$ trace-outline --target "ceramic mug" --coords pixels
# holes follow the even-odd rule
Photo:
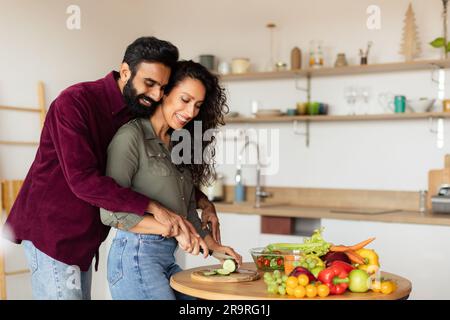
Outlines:
[[[218,70],[219,74],[225,75],[230,73],[230,64],[226,61],[221,61],[218,66]]]
[[[233,58],[232,61],[231,65],[232,73],[237,74],[247,73],[249,71],[250,67],[250,60],[247,58]]]
[[[199,63],[201,64],[209,70],[214,70],[215,58],[215,56],[213,55],[200,55],[199,58]]]
[[[387,92],[389,93],[383,93],[379,94],[378,99],[379,102],[382,106],[395,113],[404,113],[406,108],[406,97],[402,95],[395,95],[391,93]]]

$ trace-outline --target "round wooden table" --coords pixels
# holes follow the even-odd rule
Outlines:
[[[217,269],[221,265],[215,265],[211,266],[190,269],[180,272],[171,277],[170,284],[173,289],[182,293],[205,300],[261,300],[292,299],[303,300],[293,297],[277,295],[267,293],[267,288],[262,276],[264,272],[260,272],[261,277],[257,280],[248,282],[228,283],[218,283],[204,282],[190,279],[192,272],[204,269]],[[317,297],[313,299],[324,299],[329,300],[333,299],[344,300],[348,299],[361,300],[394,300],[407,299],[411,291],[412,286],[410,281],[393,273],[382,272],[382,277],[394,280],[397,284],[397,290],[390,294],[375,293],[371,291],[364,293],[353,293],[348,291],[342,295],[331,295],[325,298]],[[241,268],[252,270],[256,270],[255,263],[244,263]]]

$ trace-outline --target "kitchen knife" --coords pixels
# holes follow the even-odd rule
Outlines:
[[[210,255],[220,260],[224,260],[229,259],[236,260],[233,257],[226,254],[220,252],[216,252],[212,250],[209,250],[209,255]],[[203,249],[201,247],[200,249],[200,253],[203,253]]]

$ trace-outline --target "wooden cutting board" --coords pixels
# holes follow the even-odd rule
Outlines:
[[[450,168],[445,168],[447,169],[435,170],[431,170],[429,171],[428,180],[428,186],[427,203],[427,207],[430,211],[432,207],[431,200],[432,196],[438,195],[437,194],[439,190],[439,189],[442,184],[450,184]]]
[[[207,268],[191,272],[191,279],[193,280],[207,282],[216,282],[229,283],[244,282],[253,281],[259,279],[259,273],[254,270],[242,269],[238,269],[237,271],[230,274],[226,276],[220,275],[206,276],[202,273],[212,270]]]

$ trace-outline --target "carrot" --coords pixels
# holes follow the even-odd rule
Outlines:
[[[344,252],[349,250],[350,248],[350,247],[342,245],[336,246],[332,245],[329,250],[335,252]]]
[[[372,237],[355,245],[349,247],[349,249],[355,251],[363,248],[376,239],[374,238],[376,237]]]
[[[373,237],[366,240],[352,246],[348,246],[340,245],[337,246],[333,245],[330,247],[330,251],[337,252],[344,252],[350,250],[356,251],[364,247],[370,243],[374,240],[375,240],[375,237]]]
[[[363,264],[365,263],[364,259],[358,254],[354,251],[350,250],[344,252],[348,257],[351,261],[352,263]]]

